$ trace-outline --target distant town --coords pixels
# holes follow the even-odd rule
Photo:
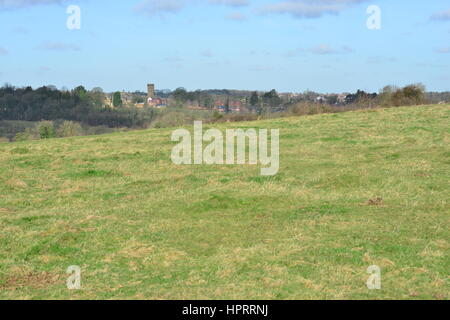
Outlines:
[[[354,93],[318,93],[308,90],[301,93],[280,93],[275,90],[266,91],[231,90],[225,89],[189,91],[183,88],[159,90],[154,83],[148,83],[145,91],[137,91],[133,92],[119,91],[108,93],[97,87],[90,90],[81,85],[71,89],[64,88],[59,89],[51,85],[36,88],[28,87],[16,87],[6,84],[0,88],[0,141],[20,141],[51,137],[61,137],[107,133],[118,130],[172,127],[191,123],[194,118],[208,122],[249,121],[266,117],[270,118],[294,115],[308,115],[322,113],[334,113],[362,109],[432,104],[443,104],[450,101],[450,92],[427,92],[425,86],[418,84],[412,84],[404,87],[386,86],[377,93],[370,93],[360,90]]]
[[[209,111],[213,110],[223,114],[232,113],[244,113],[253,112],[260,113],[264,111],[279,112],[286,110],[286,106],[301,102],[305,102],[338,106],[343,106],[355,103],[364,99],[368,100],[377,98],[378,93],[368,93],[359,89],[356,93],[347,92],[323,94],[307,90],[301,93],[279,93],[275,90],[267,92],[259,91],[233,90],[205,90],[187,91],[185,88],[157,90],[155,84],[147,84],[147,92],[142,91],[128,92],[123,91],[110,93],[105,93],[105,106],[113,108],[116,107],[127,107],[164,109],[168,107],[180,107],[192,110],[202,110]],[[428,99],[432,103],[442,103],[450,100],[450,93],[427,93]]]

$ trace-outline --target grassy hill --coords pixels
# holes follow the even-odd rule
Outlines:
[[[449,298],[449,241],[450,105],[385,109],[221,125],[220,128],[279,128],[281,137],[281,165],[279,175],[272,177],[261,177],[258,166],[175,166],[170,159],[172,130],[167,129],[0,145],[0,299],[28,298],[225,299],[312,299]],[[82,290],[72,292],[66,288],[66,268],[78,264],[82,269]],[[382,270],[382,290],[367,290],[367,267],[378,264]]]

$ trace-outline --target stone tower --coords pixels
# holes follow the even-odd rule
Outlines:
[[[148,84],[147,86],[147,90],[148,94],[147,98],[151,98],[154,99],[155,97],[155,85],[153,84]]]

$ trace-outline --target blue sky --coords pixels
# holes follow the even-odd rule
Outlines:
[[[217,88],[259,90],[276,89],[281,92],[301,92],[307,89],[325,93],[354,91],[358,89],[376,91],[388,84],[401,85],[423,82],[429,90],[444,91],[450,90],[450,2],[446,0],[413,1],[401,0],[138,0],[102,1],[98,0],[0,0],[0,83],[10,83],[16,86],[31,85],[35,87],[49,84],[70,88],[82,84],[88,88],[101,87],[106,91],[123,90],[145,90],[147,82],[154,82],[158,88],[213,89]],[[66,12],[68,5],[78,5],[81,10],[81,30],[70,30],[65,26],[69,16]],[[370,5],[377,5],[381,10],[381,30],[369,30],[365,24],[369,16],[366,11]]]

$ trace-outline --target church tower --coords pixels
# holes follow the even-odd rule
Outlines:
[[[154,99],[155,97],[155,85],[153,84],[148,84],[147,87],[147,94],[148,92],[147,98],[150,98]]]

